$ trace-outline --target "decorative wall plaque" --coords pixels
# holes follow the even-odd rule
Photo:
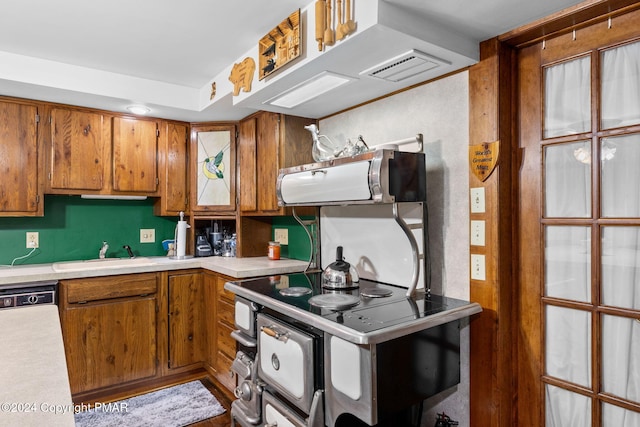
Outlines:
[[[499,141],[487,142],[469,146],[469,159],[471,172],[481,181],[485,181],[492,173],[497,163],[499,155]]]
[[[241,88],[246,92],[250,92],[255,70],[255,62],[253,58],[247,57],[242,62],[234,64],[229,79],[234,85],[233,96],[238,96]]]
[[[259,56],[259,80],[274,72],[281,67],[301,55],[300,9],[298,9],[261,39],[258,46]]]

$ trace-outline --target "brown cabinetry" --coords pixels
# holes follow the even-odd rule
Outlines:
[[[276,193],[276,182],[279,169],[313,162],[311,134],[303,127],[316,121],[311,119],[269,112],[259,112],[240,122],[239,127],[238,147],[239,167],[239,185],[242,189],[239,199],[240,205],[240,210],[243,214],[258,215],[285,215],[285,209],[278,207]]]
[[[157,321],[157,277],[155,273],[140,274],[84,279],[63,280],[60,285],[60,311],[65,350],[72,394],[76,394],[155,377],[157,373],[157,343],[156,339]]]
[[[109,141],[108,120],[103,114],[77,110],[54,108],[51,113],[51,144],[48,189],[52,192],[58,192],[55,190],[79,190],[100,191],[106,183],[105,170],[105,163],[108,158]]]
[[[160,196],[154,204],[154,214],[164,216],[178,216],[181,211],[188,212],[188,148],[188,126],[180,123],[167,122],[162,124],[160,131],[158,157],[158,172],[160,183]]]
[[[158,186],[158,121],[154,120],[110,116],[104,113],[86,109],[55,108],[51,109],[50,127],[50,146],[48,163],[49,177],[46,187],[47,193],[60,194],[113,194],[156,195]]]
[[[182,274],[170,274],[168,278],[168,314],[169,340],[168,344],[169,362],[169,369],[174,369],[202,363],[206,346],[206,330],[204,326],[205,316],[205,304],[202,273],[198,272],[186,272]]]
[[[0,216],[43,216],[43,203],[40,203],[40,182],[38,174],[41,169],[41,161],[38,154],[38,110],[37,106],[14,102],[0,101],[0,170],[2,174],[0,181]]]
[[[119,192],[151,194],[156,193],[158,185],[157,170],[157,147],[158,123],[153,120],[146,120],[122,117],[113,117],[113,190]]]
[[[207,303],[212,312],[207,324],[207,332],[210,339],[208,349],[207,365],[215,379],[232,393],[236,385],[236,378],[232,375],[231,366],[236,354],[236,341],[230,336],[234,328],[234,294],[224,290],[224,284],[229,280],[235,280],[224,276],[206,271],[204,275]]]

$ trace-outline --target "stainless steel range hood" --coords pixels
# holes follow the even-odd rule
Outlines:
[[[277,197],[280,206],[289,206],[304,205],[311,206],[411,202],[426,201],[426,174],[424,153],[403,152],[386,149],[379,149],[351,157],[334,159],[280,170],[277,182]]]

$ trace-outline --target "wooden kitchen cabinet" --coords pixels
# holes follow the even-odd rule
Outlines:
[[[154,205],[154,214],[161,216],[178,216],[181,211],[188,213],[189,206],[188,183],[188,162],[189,134],[187,124],[164,122],[161,127],[158,156],[159,165],[160,195]]]
[[[136,274],[82,279],[64,280],[60,282],[60,312],[65,351],[72,394],[77,394],[152,378],[157,375],[157,277],[155,273]]]
[[[190,204],[192,215],[203,215],[220,213],[225,214],[235,213],[236,207],[236,132],[234,124],[198,124],[192,126],[190,142]]]
[[[236,341],[230,336],[234,329],[234,294],[224,289],[224,284],[228,281],[234,279],[211,272],[204,272],[205,295],[210,312],[206,323],[209,340],[207,352],[207,368],[215,379],[230,392],[231,397],[236,385],[236,379],[230,368],[236,354]]]
[[[158,122],[154,120],[147,120],[123,117],[113,117],[113,188],[114,192],[143,193],[149,195],[156,193],[158,186],[157,166],[158,132]]]
[[[205,358],[206,341],[205,314],[205,303],[202,272],[186,272],[179,274],[169,274],[168,279],[168,337],[169,369],[175,369],[202,363]]]
[[[238,127],[239,186],[242,190],[239,197],[240,209],[243,215],[286,215],[286,210],[278,206],[276,194],[276,182],[279,169],[300,165],[313,162],[312,151],[313,142],[310,133],[303,127],[317,121],[313,119],[262,111],[255,114],[241,121]]]
[[[109,118],[103,114],[89,111],[58,108],[54,108],[51,112],[50,126],[51,130],[51,141],[49,175],[47,192],[54,193],[66,192],[59,190],[101,191],[108,180],[106,166],[108,164],[110,144],[109,140],[110,136]]]
[[[40,199],[41,191],[41,179],[39,175],[41,162],[38,138],[39,124],[37,106],[18,102],[0,101],[0,171],[2,175],[0,182],[0,216],[43,216],[43,204]]]

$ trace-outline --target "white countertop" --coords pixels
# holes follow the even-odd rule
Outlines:
[[[57,305],[37,305],[28,307],[0,310],[0,329],[3,335],[0,348],[0,422],[1,426],[29,426],[40,427],[47,426],[58,427],[75,425],[74,414],[60,323]]]
[[[91,269],[62,271],[55,271],[52,264],[38,264],[9,267],[0,267],[0,285],[49,280],[55,280],[125,274],[199,268],[210,270],[224,275],[239,279],[261,276],[299,272],[306,268],[308,263],[304,261],[289,259],[271,260],[266,257],[247,257],[243,258],[225,257],[208,257],[190,258],[178,260],[165,257],[148,257],[151,262],[147,265],[135,266],[101,267],[99,262],[93,263]]]

